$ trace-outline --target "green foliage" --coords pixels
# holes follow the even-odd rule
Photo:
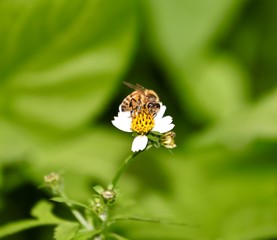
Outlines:
[[[73,239],[75,235],[78,230],[79,227],[78,224],[74,223],[60,223],[55,229],[55,233],[54,238],[57,240],[69,240]]]
[[[92,238],[93,237],[98,235],[99,233],[99,231],[85,231],[81,232],[78,232],[74,237],[74,238],[71,239],[73,240],[87,240]]]
[[[168,1],[145,1],[146,14],[148,21],[148,26],[150,37],[149,42],[153,54],[166,70],[172,82],[172,86],[179,96],[185,112],[189,108],[190,112],[198,121],[209,120],[217,120],[218,118],[227,117],[244,107],[246,99],[246,91],[245,87],[246,81],[246,74],[231,56],[213,51],[213,39],[222,33],[223,29],[234,16],[238,7],[241,7],[241,1],[202,1],[200,5],[197,1],[183,1],[179,0],[173,4]]]
[[[276,1],[221,1],[145,0],[141,1],[125,0],[75,0],[71,1],[55,0],[1,0],[0,5],[0,105],[0,238],[11,239],[48,239],[41,228],[36,233],[29,229],[44,226],[53,226],[55,240],[87,240],[99,235],[100,230],[86,230],[73,221],[69,211],[60,207],[75,208],[85,214],[92,209],[87,200],[92,199],[95,193],[93,186],[107,186],[124,159],[129,155],[133,137],[114,128],[110,122],[117,113],[119,105],[124,97],[132,91],[121,83],[125,81],[141,84],[156,91],[167,108],[166,114],[174,117],[177,148],[171,152],[152,148],[136,157],[119,181],[116,207],[111,207],[108,239],[220,239],[225,240],[256,239],[277,239],[277,164],[277,113],[276,66],[277,62]],[[39,201],[31,211],[32,218],[27,214],[35,202],[48,192],[38,188],[42,183],[44,175],[53,171],[60,172],[64,177],[64,186],[69,197],[57,196],[51,199],[60,210],[52,214],[53,203]],[[159,136],[154,134],[149,137],[158,144]],[[101,195],[105,188],[97,187],[95,192]],[[20,235],[20,231],[27,230],[26,235]]]
[[[2,58],[1,65],[2,85],[3,107],[8,116],[13,116],[22,121],[42,127],[54,127],[63,130],[67,130],[78,127],[86,123],[103,108],[115,85],[115,81],[123,72],[131,54],[135,35],[134,18],[132,14],[132,4],[125,4],[129,1],[119,1],[115,4],[106,5],[104,1],[75,1],[70,4],[59,1],[45,1],[29,1],[28,5],[16,0],[13,5],[7,1],[1,1],[1,11],[2,21],[7,23],[1,29],[1,36],[5,36],[1,45]],[[13,28],[9,28],[9,21],[15,21],[12,16],[20,10],[20,14],[13,24]]]
[[[8,236],[9,235],[25,230],[36,227],[47,225],[55,225],[63,221],[63,220],[60,219],[53,215],[52,210],[53,206],[49,203],[45,201],[42,201],[36,204],[32,210],[32,216],[36,219],[29,219],[23,220],[16,222],[7,224],[1,227],[0,228],[0,237]]]

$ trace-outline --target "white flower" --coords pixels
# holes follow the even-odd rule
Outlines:
[[[167,106],[160,104],[160,109],[156,115],[154,115],[148,112],[147,109],[141,111],[131,115],[131,112],[122,112],[120,107],[119,110],[118,116],[114,117],[112,124],[119,129],[126,132],[135,132],[138,134],[133,141],[131,150],[134,152],[137,152],[145,149],[148,143],[148,139],[147,135],[151,132],[155,132],[164,133],[171,131],[174,127],[173,121],[171,116],[167,116],[163,117]]]

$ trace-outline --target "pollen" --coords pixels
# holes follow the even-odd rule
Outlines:
[[[142,135],[144,135],[151,131],[154,126],[154,118],[153,114],[150,113],[146,110],[142,110],[144,111],[139,111],[134,113],[132,117],[132,121],[131,128],[133,131],[138,133]]]

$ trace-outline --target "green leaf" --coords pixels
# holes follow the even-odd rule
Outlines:
[[[75,223],[66,222],[58,225],[55,229],[55,231],[54,236],[55,240],[69,240],[73,239],[73,238],[78,230],[79,229],[79,225]]]
[[[276,89],[255,104],[248,108],[244,111],[237,115],[235,115],[218,123],[218,124],[197,135],[185,143],[188,146],[193,147],[205,147],[218,144],[224,145],[233,148],[233,147],[240,148],[258,139],[262,139],[275,140],[277,139],[277,110],[276,106],[277,98],[277,91]]]
[[[71,130],[84,125],[97,116],[107,104],[111,98],[112,93],[118,80],[126,71],[129,60],[133,52],[135,42],[136,28],[135,6],[132,1],[119,0],[115,2],[105,1],[76,0],[70,3],[52,0],[31,0],[27,2],[17,0],[12,2],[8,1],[0,1],[0,50],[2,57],[0,61],[0,73],[1,77],[0,88],[0,112],[6,113],[6,118],[17,118],[18,123],[33,126]],[[18,15],[15,20],[13,15]]]
[[[44,173],[46,170],[51,171],[54,169],[62,169],[65,171],[72,171],[89,176],[91,176],[109,179],[116,169],[122,158],[122,154],[125,154],[131,147],[131,139],[125,138],[126,136],[115,129],[103,128],[98,127],[90,131],[85,132],[77,137],[74,136],[63,141],[44,146],[45,147],[34,156],[33,168],[37,170],[42,169]],[[39,177],[41,178],[41,173],[39,173]]]
[[[0,160],[1,158],[0,164],[2,164],[8,162],[21,160],[30,150],[31,149],[36,146],[35,142],[31,140],[30,135],[23,129],[17,125],[0,117],[0,149],[1,147],[0,156]]]
[[[205,56],[200,60],[200,59],[190,68],[182,69],[176,79],[176,82],[180,89],[177,90],[181,93],[184,90],[186,94],[182,94],[181,100],[183,103],[184,110],[191,112],[192,117],[202,122],[205,121],[217,121],[237,114],[247,107],[247,96],[249,95],[247,91],[247,75],[242,67],[237,63],[235,59],[230,56],[221,54],[216,54]]]
[[[98,185],[97,185],[93,187],[94,191],[100,195],[104,190],[104,188],[102,186]]]
[[[226,26],[233,17],[236,12],[237,8],[241,6],[242,2],[237,0],[233,1],[229,0],[224,2],[220,0],[202,1],[201,2],[190,0],[185,1],[181,0],[167,1],[152,0],[150,1],[146,0],[142,1],[146,19],[147,33],[147,39],[150,45],[150,49],[155,55],[157,60],[163,64],[165,68],[172,67],[185,67],[184,63],[189,64],[194,57],[202,51],[215,36],[215,34],[226,30]]]
[[[228,217],[223,225],[222,230],[222,235],[226,238],[223,238],[228,240],[245,239],[265,239],[275,237],[277,236],[277,228],[276,230],[277,222],[277,213],[276,202],[268,200],[269,201],[253,204],[255,205],[250,205],[246,207],[235,212]]]
[[[15,222],[9,223],[0,227],[0,238],[8,236],[19,232],[25,230],[36,227],[47,225],[55,225],[62,222],[63,221],[52,214],[52,208],[53,208],[51,204],[45,201],[40,201],[33,207],[32,212],[32,216],[33,216],[38,219],[28,219]]]
[[[86,240],[91,239],[91,238],[96,236],[101,233],[101,230],[89,230],[91,231],[84,230],[80,230],[74,237],[72,240]]]
[[[25,230],[32,228],[41,226],[46,224],[36,220],[23,220],[19,221],[6,224],[0,227],[0,238],[8,236],[19,232]]]
[[[40,221],[47,222],[60,222],[61,220],[54,215],[53,215],[52,211],[53,207],[53,205],[46,201],[42,200],[36,204],[31,211],[31,215],[36,218]]]

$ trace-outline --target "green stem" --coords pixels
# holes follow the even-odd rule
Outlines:
[[[93,226],[89,223],[88,223],[84,217],[78,210],[74,208],[72,204],[65,201],[66,204],[70,209],[72,213],[82,226],[89,230],[92,230],[93,228]],[[66,194],[64,192],[60,192],[60,196],[65,199],[68,199]]]
[[[140,152],[136,152],[131,154],[130,154],[125,160],[120,167],[116,173],[112,181],[112,189],[115,189],[118,182],[122,174],[128,166],[132,161]]]

